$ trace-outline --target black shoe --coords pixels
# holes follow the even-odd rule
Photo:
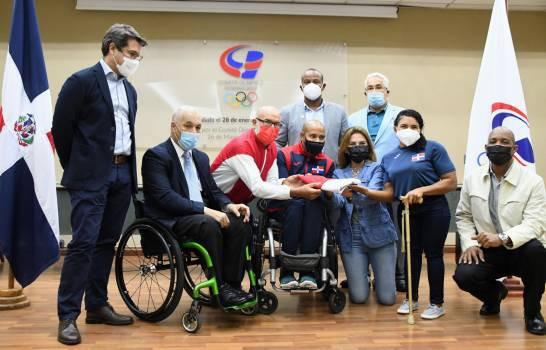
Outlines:
[[[400,279],[396,280],[396,288],[397,292],[407,292],[407,285],[405,280],[403,279]]]
[[[63,344],[68,345],[75,345],[81,343],[81,337],[78,329],[75,320],[63,320],[59,322],[58,333],[58,341]]]
[[[526,329],[528,332],[537,335],[546,335],[546,325],[544,321],[544,319],[540,313],[538,313],[535,317],[531,318],[527,318],[525,319]]]
[[[236,289],[232,287],[227,284],[222,284],[224,285],[220,286],[219,295],[220,302],[223,307],[227,307],[240,305],[252,299],[249,294],[242,291]]]
[[[255,299],[255,295],[251,292],[245,292],[242,288],[241,284],[230,283],[226,283],[228,288],[237,293],[240,295],[244,296],[247,300],[244,302],[249,301]]]
[[[255,295],[252,293],[248,293],[243,290],[242,289],[240,286],[238,288],[231,285],[228,285],[228,289],[231,289],[231,291],[236,293],[242,297],[244,298],[244,299],[243,303],[255,299]]]
[[[87,310],[86,324],[96,324],[119,325],[129,325],[133,323],[133,318],[130,316],[123,315],[116,313],[111,305],[109,304],[94,310]]]
[[[479,313],[483,316],[487,316],[496,315],[500,313],[500,307],[501,301],[507,297],[508,293],[506,286],[498,281],[499,288],[498,299],[493,303],[484,303],[480,309]]]
[[[348,280],[346,279],[342,281],[341,280],[340,287],[344,289],[348,289],[349,288],[348,284]]]

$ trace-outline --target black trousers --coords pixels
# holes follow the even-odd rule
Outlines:
[[[242,217],[238,218],[234,215],[230,213],[228,216],[231,224],[225,229],[221,228],[219,223],[209,216],[202,214],[179,217],[173,229],[177,239],[181,242],[191,240],[203,245],[207,250],[213,262],[217,281],[219,286],[225,282],[235,286],[239,286],[242,280],[244,272],[244,268],[245,248],[249,243],[251,235],[251,225],[243,222]]]
[[[524,286],[524,309],[525,317],[531,318],[537,315],[541,309],[541,298],[545,290],[546,274],[546,250],[538,240],[534,239],[516,249],[510,250],[503,247],[483,249],[485,261],[478,264],[459,264],[456,269],[453,278],[460,288],[485,303],[493,303],[498,296],[500,286],[496,279],[509,275],[515,275],[522,279]]]
[[[412,280],[412,297],[416,302],[419,296],[418,293],[422,263],[422,255],[425,254],[427,261],[427,269],[430,292],[429,296],[431,304],[440,305],[444,303],[444,277],[445,267],[443,259],[443,252],[445,241],[447,237],[451,215],[445,195],[444,196],[425,197],[423,203],[418,205],[411,205],[410,210],[411,248]],[[404,207],[402,203],[398,209],[398,215],[399,225],[401,228],[401,213]],[[407,282],[407,266],[405,266],[405,278]]]
[[[105,306],[108,301],[108,293],[107,288],[115,250],[115,246],[120,236],[125,218],[131,199],[131,176],[129,164],[113,165],[108,182],[97,191],[79,190],[69,190],[72,208],[71,215],[71,223],[73,232],[63,264],[58,293],[58,315],[60,320],[76,320],[80,313],[81,305],[85,293],[85,306],[86,310],[92,310]]]

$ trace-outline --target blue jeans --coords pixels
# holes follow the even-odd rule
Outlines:
[[[363,245],[361,241],[354,241],[350,252],[343,253],[342,258],[349,286],[349,294],[351,302],[356,303],[365,303],[369,296],[369,290],[368,269],[370,263],[374,274],[376,295],[379,303],[385,305],[393,305],[396,300],[395,275],[396,255],[396,241],[378,248],[369,248]]]

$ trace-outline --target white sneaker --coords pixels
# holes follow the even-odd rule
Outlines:
[[[289,289],[287,290],[298,288],[299,284],[297,280],[293,277],[295,276],[287,275],[289,276],[283,276],[280,280],[280,285],[281,289]]]
[[[317,285],[316,281],[313,277],[309,276],[302,276],[301,278],[300,276],[299,287],[299,288],[306,289],[317,289],[318,286]]]
[[[398,314],[409,314],[409,303],[408,299],[404,299],[404,300],[400,306],[397,311]],[[417,301],[413,301],[412,306],[413,311],[415,311],[418,309],[419,305]]]
[[[443,307],[443,306],[436,305],[434,304],[430,304],[426,310],[420,315],[422,319],[433,320],[445,315],[445,311]]]

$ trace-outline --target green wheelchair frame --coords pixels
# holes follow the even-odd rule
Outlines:
[[[250,282],[250,291],[256,298],[241,305],[222,307],[218,297],[219,287],[215,276],[213,262],[207,250],[201,245],[192,241],[180,243],[174,237],[173,233],[159,222],[140,216],[125,231],[121,236],[115,256],[115,272],[118,289],[123,300],[131,312],[140,319],[150,322],[158,322],[170,316],[175,310],[185,289],[193,300],[190,309],[182,315],[181,323],[184,329],[192,333],[197,332],[201,325],[199,315],[202,305],[215,305],[226,311],[239,311],[245,315],[254,315],[258,310],[257,280],[252,267],[250,251],[246,246],[244,266]],[[197,280],[203,273],[206,279],[202,281]],[[199,276],[195,277],[195,272],[199,270]],[[193,265],[196,269],[189,271]]]
[[[194,286],[190,295],[193,301],[188,311],[183,314],[181,322],[184,329],[188,332],[192,333],[197,332],[201,325],[199,314],[201,309],[202,289],[209,289],[217,305],[221,305],[220,301],[218,297],[219,291],[218,283],[214,274],[214,266],[211,258],[208,252],[201,244],[191,241],[182,243],[183,251],[187,252],[192,251],[196,251],[202,260],[208,279]],[[256,298],[241,304],[221,308],[226,311],[239,311],[246,315],[252,315],[256,313],[257,300]],[[251,258],[248,245],[245,250],[245,269],[248,275],[250,283],[250,290],[256,297],[256,278],[252,269]]]

